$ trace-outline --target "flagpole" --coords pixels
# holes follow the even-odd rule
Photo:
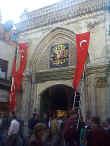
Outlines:
[[[76,96],[76,92],[75,90],[74,96],[73,107],[74,109],[75,106],[75,102]]]
[[[84,89],[85,93],[84,96],[85,94],[85,106],[86,116],[88,116],[87,112],[88,110],[88,93],[87,80],[87,62],[85,65],[84,75],[85,73],[84,80],[84,85],[85,91]]]
[[[84,66],[84,72],[83,81],[82,85],[84,82],[84,91],[83,89],[84,95],[83,93],[84,97],[83,97],[85,102],[82,102],[85,104],[84,109],[84,121],[86,118],[86,112],[85,114],[86,108],[86,97],[87,99],[86,94],[86,63]]]
[[[84,66],[83,78],[82,79],[84,82],[84,93],[85,99],[84,97],[85,101],[85,103],[84,101],[85,105],[84,112],[88,111],[88,93],[87,80],[87,76],[86,78],[87,72],[87,61]],[[88,56],[89,56],[88,54],[87,58],[88,60]],[[83,89],[82,92],[83,94]],[[86,115],[87,117],[87,112]]]
[[[18,53],[18,44],[16,40],[15,58],[16,57],[16,70],[17,70],[17,53]],[[16,111],[16,105],[15,105],[15,109],[14,110]],[[15,91],[16,91],[16,88],[15,88]],[[15,92],[15,95],[16,95],[16,92]],[[16,98],[16,96],[15,97]],[[16,100],[16,99],[15,99]]]
[[[78,129],[80,123],[81,113],[80,109],[81,101],[80,99],[79,104],[78,114],[78,118],[77,129]],[[86,65],[84,65],[84,70],[82,76],[82,82],[85,78]],[[83,88],[81,86],[81,94],[83,94]],[[81,95],[80,94],[80,96],[81,96]]]

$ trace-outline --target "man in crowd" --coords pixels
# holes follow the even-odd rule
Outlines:
[[[110,137],[107,131],[101,126],[100,122],[100,118],[98,117],[93,117],[92,119],[91,130],[89,134],[89,140],[88,138],[90,146],[109,146],[110,144]]]
[[[21,142],[19,138],[19,129],[20,131],[19,127],[20,129],[20,124],[17,119],[15,113],[10,113],[10,116],[12,120],[11,120],[8,132],[8,136],[7,145],[10,146],[17,146],[21,145]]]
[[[107,130],[110,135],[110,118],[107,118],[106,120],[107,126]]]
[[[77,124],[76,120],[77,122],[77,114],[75,110],[73,109],[70,114],[70,116],[68,120],[67,120],[65,124],[63,133],[66,146],[77,146],[78,144],[78,135]]]
[[[52,118],[50,122],[50,126],[51,134],[52,138],[51,136],[52,140],[52,146],[57,146],[57,144],[58,140],[57,142],[58,136],[58,122],[56,114],[54,113],[52,116]]]
[[[91,117],[89,117],[87,118],[85,124],[83,121],[83,125],[80,131],[80,146],[90,146],[90,142],[89,144],[90,140],[89,139],[89,134],[91,130]]]
[[[34,113],[32,118],[28,121],[29,135],[30,137],[33,133],[34,126],[40,122],[39,119],[39,114],[38,113]]]

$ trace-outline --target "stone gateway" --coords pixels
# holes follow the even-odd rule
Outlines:
[[[39,111],[41,113],[46,112],[51,109],[66,110],[70,109],[72,106],[72,97],[74,93],[72,86],[72,81],[75,69],[76,63],[76,34],[87,32],[89,31],[91,33],[90,40],[89,51],[86,70],[86,76],[85,80],[81,80],[80,85],[78,90],[80,94],[81,102],[81,109],[83,117],[86,117],[89,113],[89,115],[93,116],[97,115],[104,119],[109,115],[109,108],[110,104],[109,93],[110,86],[109,85],[109,78],[106,73],[106,70],[109,64],[109,57],[110,53],[108,45],[109,36],[108,21],[110,14],[108,11],[108,0],[63,0],[62,1],[53,5],[39,9],[35,11],[29,12],[24,12],[21,18],[21,22],[16,25],[18,31],[19,37],[19,42],[28,42],[28,57],[27,66],[25,71],[24,76],[22,87],[22,100],[17,108],[18,111],[21,111],[22,118],[28,119],[35,110]]]

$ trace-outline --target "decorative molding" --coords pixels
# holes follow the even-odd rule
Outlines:
[[[99,77],[95,79],[97,80],[96,83],[95,87],[98,88],[104,88],[108,86],[107,82],[107,78],[105,77]]]
[[[63,1],[59,3],[46,7],[45,7],[41,9],[35,10],[37,11],[28,12],[24,15],[26,15],[26,19],[17,24],[16,23],[16,27],[18,32],[22,32],[46,26],[51,25],[56,23],[66,21],[64,20],[69,20],[75,18],[79,16],[84,16],[84,15],[99,11],[105,10],[107,8],[108,4],[108,0],[86,0],[76,4],[74,2],[76,1],[68,1],[68,3],[67,4],[67,0],[65,2]]]
[[[38,72],[36,73],[36,77],[34,83],[34,84],[44,82],[49,81],[53,80],[51,81],[64,80],[72,80],[73,78],[74,73],[75,69],[74,67],[69,68],[68,66],[68,68],[64,68],[56,70],[46,71],[42,72]],[[86,74],[88,76],[92,74],[103,74],[105,72],[106,66],[104,65],[102,66],[93,66],[95,67],[91,66],[88,66]]]
[[[46,52],[47,55],[47,51],[46,51],[51,45],[52,41],[56,39],[56,38],[60,40],[60,38],[64,39],[64,40],[68,39],[68,42],[72,42],[73,44],[71,45],[75,46],[75,33],[72,31],[71,31],[68,29],[57,27],[44,36],[42,40],[40,41],[36,47],[36,49],[34,51],[30,61],[31,62],[30,65],[32,65],[32,69],[36,70],[35,71],[35,72],[39,70],[38,69],[37,67],[39,66],[40,60],[43,54]]]
[[[98,25],[105,21],[106,20],[99,20],[101,21],[96,20],[96,21],[88,23],[87,28],[88,26],[89,30],[93,29],[94,28]]]

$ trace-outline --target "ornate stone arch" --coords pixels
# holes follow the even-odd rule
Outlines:
[[[42,83],[37,85],[36,92],[36,97],[38,98],[34,98],[34,107],[36,107],[36,102],[37,104],[37,108],[39,112],[40,106],[40,102],[41,94],[47,89],[53,86],[58,85],[62,85],[72,88],[72,84],[71,80],[66,80],[62,81],[64,80],[58,80],[60,81],[55,82],[57,81],[50,81]]]
[[[31,64],[33,72],[37,72],[38,70],[37,68],[40,62],[40,60],[50,45],[54,42],[59,43],[59,39],[64,39],[72,43],[74,47],[75,45],[75,33],[70,30],[63,28],[58,27],[54,29],[44,36],[44,37],[39,43],[36,47],[36,48],[32,56],[30,64]]]
[[[38,94],[37,92],[38,95],[36,96],[39,96],[47,89],[53,86],[58,85],[62,85],[73,88],[72,85],[71,80],[67,80],[69,81],[56,81],[58,82],[54,81],[50,81],[47,83],[43,83],[38,85],[38,90],[37,88]]]

